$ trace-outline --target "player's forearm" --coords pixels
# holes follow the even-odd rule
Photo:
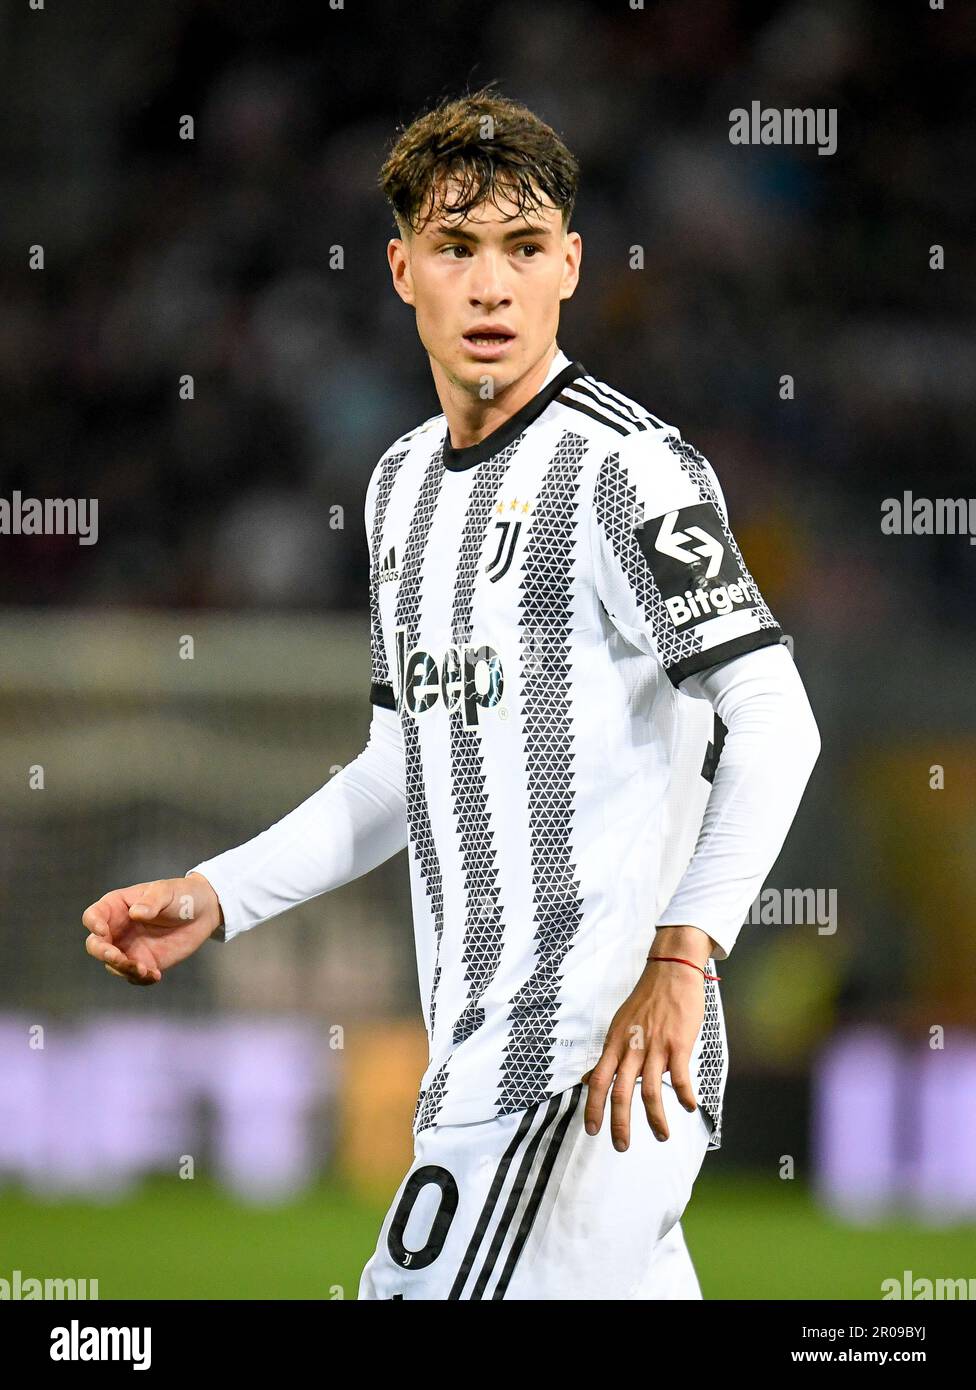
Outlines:
[[[227,940],[295,906],[365,874],[405,847],[407,836],[403,752],[398,716],[391,711],[374,708],[369,740],[363,752],[297,808],[252,839],[193,867],[210,883],[218,897],[225,924],[213,934],[217,940]]]
[[[728,730],[694,853],[658,925],[693,925],[712,937],[718,946],[717,960],[729,954],[750,906],[780,852],[820,749],[820,736],[804,687],[785,647],[769,647],[688,679],[681,689],[710,701]]]

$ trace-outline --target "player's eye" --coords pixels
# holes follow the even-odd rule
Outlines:
[[[467,252],[468,248],[460,243],[449,243],[439,249],[438,254],[441,255],[454,251],[460,250]],[[538,244],[532,243],[524,243],[519,245],[516,249],[518,251],[531,250],[529,251],[540,252],[544,249]],[[534,259],[536,256],[527,256],[522,259]],[[457,259],[457,257],[447,257]]]

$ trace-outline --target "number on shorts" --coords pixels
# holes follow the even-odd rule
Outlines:
[[[428,1267],[441,1252],[457,1208],[459,1197],[457,1184],[452,1174],[442,1166],[428,1165],[416,1170],[410,1177],[395,1211],[388,1235],[388,1250],[394,1262],[401,1267],[412,1270]],[[403,1242],[403,1234],[420,1191],[431,1183],[439,1186],[441,1198],[425,1244],[418,1250],[407,1250]]]

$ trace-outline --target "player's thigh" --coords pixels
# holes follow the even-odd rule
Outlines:
[[[498,1282],[514,1264],[513,1248],[520,1249],[531,1223],[524,1224],[526,1206],[558,1120],[567,1113],[568,1100],[558,1096],[524,1112],[474,1124],[432,1127],[416,1137],[414,1162],[400,1186],[382,1226],[374,1253],[362,1273],[359,1299],[483,1299],[502,1296],[495,1292]]]
[[[637,1300],[701,1300],[703,1296],[691,1256],[686,1244],[680,1220],[653,1246],[647,1267],[633,1296]]]
[[[664,1084],[662,1094],[670,1138],[659,1142],[649,1128],[638,1085],[633,1096],[630,1146],[623,1154],[613,1149],[608,1112],[596,1137],[587,1135],[583,1127],[583,1102],[578,1106],[515,1273],[504,1296],[511,1298],[558,1299],[628,1299],[648,1296],[639,1291],[648,1274],[655,1248],[680,1220],[707,1150],[710,1131],[702,1110],[685,1111],[670,1085]],[[687,1270],[678,1251],[673,1266],[676,1281],[688,1288]],[[660,1247],[662,1273],[668,1247]]]

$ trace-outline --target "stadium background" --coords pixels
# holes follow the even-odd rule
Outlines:
[[[156,989],[133,992],[84,955],[80,911],[107,888],[177,872],[271,824],[360,751],[369,721],[363,490],[379,453],[438,406],[411,316],[390,288],[384,250],[393,224],[373,181],[395,127],[435,99],[493,79],[553,124],[581,160],[582,280],[558,335],[564,351],[680,428],[717,466],[740,545],[795,648],[825,748],[770,886],[837,891],[837,926],[746,926],[722,975],[732,1054],[723,1149],[707,1158],[684,1223],[706,1297],[876,1297],[888,1276],[973,1277],[976,1131],[973,812],[976,554],[964,536],[883,536],[882,499],[972,492],[974,12],[848,3],[585,3],[267,5],[253,0],[154,0],[31,8],[0,4],[3,245],[0,368],[3,496],[98,498],[99,538],[0,536],[3,784],[0,867],[0,1273],[99,1278],[101,1297],[351,1297],[389,1198],[409,1158],[409,1120],[424,1056],[403,858],[228,945],[209,945]],[[838,151],[729,144],[729,111],[751,103],[838,108]],[[945,246],[945,270],[930,269],[931,245]]]

